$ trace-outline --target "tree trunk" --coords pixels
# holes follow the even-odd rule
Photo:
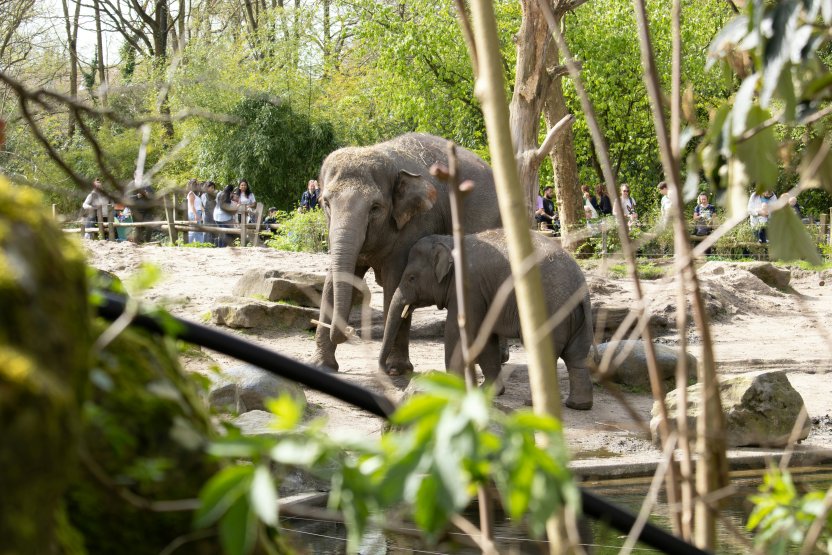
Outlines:
[[[331,21],[330,17],[331,5],[331,0],[323,0],[322,4],[323,20],[323,32],[322,43],[324,67],[324,75],[327,75],[332,66],[331,29]]]
[[[533,214],[539,192],[539,181],[538,172],[541,160],[536,155],[538,147],[539,124],[542,107],[550,81],[546,71],[546,46],[549,42],[549,34],[548,27],[537,2],[533,0],[521,0],[522,20],[516,37],[517,51],[516,72],[514,92],[510,105],[510,124],[521,185],[524,189],[528,207],[529,223],[533,222]]]
[[[583,217],[582,202],[582,197],[579,186],[578,171],[575,154],[572,127],[568,126],[557,134],[550,156],[553,165],[554,175],[554,180],[562,237],[566,239],[570,231],[580,226]],[[563,92],[561,77],[557,77],[549,86],[543,110],[547,129],[551,128],[569,114]],[[550,48],[549,58],[557,64],[560,58],[556,46],[552,41]],[[564,248],[574,248],[578,246],[567,240],[562,241]]]
[[[70,63],[70,89],[69,94],[72,98],[77,99],[78,93],[78,67],[77,44],[78,23],[80,12],[80,0],[76,0],[74,13],[71,19],[67,0],[62,0],[62,4],[65,21],[65,26]],[[73,137],[75,130],[75,117],[74,113],[70,112],[68,118],[67,133],[69,137]]]
[[[103,55],[103,37],[101,25],[101,21],[99,0],[94,0],[95,25],[96,29],[96,50],[98,58],[98,75],[101,101],[103,106],[107,106],[107,92],[108,85],[107,72],[105,62]]]

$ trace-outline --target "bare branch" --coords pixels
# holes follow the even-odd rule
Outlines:
[[[565,116],[551,128],[543,142],[536,152],[534,156],[537,161],[539,161],[549,154],[557,137],[561,132],[566,130],[574,123],[575,119],[574,115],[570,114]]]

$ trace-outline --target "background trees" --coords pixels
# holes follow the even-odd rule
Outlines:
[[[146,153],[151,164],[173,152],[155,178],[157,187],[181,186],[190,176],[223,182],[246,173],[263,200],[288,209],[329,150],[339,145],[372,143],[410,130],[442,135],[487,157],[486,136],[480,108],[473,91],[473,74],[452,5],[434,0],[410,0],[398,3],[361,0],[302,1],[158,0],[144,4],[115,0],[95,0],[91,5],[65,0],[66,8],[39,0],[0,0],[4,17],[0,25],[0,70],[35,89],[43,86],[136,119],[153,119]],[[555,2],[605,133],[619,182],[628,182],[644,209],[659,202],[653,187],[661,178],[659,159],[643,83],[631,5],[621,0]],[[6,120],[6,144],[0,151],[0,167],[5,173],[45,185],[47,193],[67,210],[80,202],[68,179],[43,152],[28,132],[35,124],[75,170],[89,178],[101,172],[89,140],[74,133],[76,117],[59,108],[38,108],[32,122],[23,121],[9,89],[0,83],[0,119]],[[569,78],[557,71],[557,52],[541,34],[547,55],[545,102],[535,101],[526,132],[528,147],[541,145],[547,131],[568,112],[576,117],[570,139],[567,132],[554,150],[555,171],[547,160],[524,183],[531,203],[538,187],[556,181],[562,213],[579,217],[579,198],[566,194],[580,183],[601,182],[586,124]],[[733,14],[729,2],[707,0],[686,6],[683,13],[684,81],[689,90],[685,114],[702,128],[710,113],[737,90],[741,79],[717,68],[706,69],[709,42]],[[108,145],[105,158],[119,181],[128,182],[135,172],[134,159],[143,142],[140,131],[90,116],[85,123],[98,141]],[[522,97],[517,87],[517,46],[523,13],[520,2],[501,0],[495,3],[508,96]],[[669,76],[670,44],[668,0],[648,1],[660,73]],[[250,149],[255,122],[249,99],[269,99],[271,128],[257,149]],[[830,197],[810,190],[800,200],[816,213],[827,210]],[[799,152],[806,139],[798,133],[791,139]],[[49,17],[59,17],[63,25],[52,26]],[[569,143],[574,140],[574,165]]]

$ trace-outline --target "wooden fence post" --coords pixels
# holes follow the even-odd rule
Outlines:
[[[98,240],[104,240],[105,233],[104,229],[103,216],[103,207],[99,205],[96,209],[96,213],[98,228]]]
[[[165,196],[163,200],[164,200],[164,205],[166,218],[168,223],[169,238],[172,245],[176,245],[176,233],[174,220],[175,210],[170,210],[168,204],[168,196]],[[174,199],[175,202],[175,196]]]
[[[108,218],[108,241],[115,241],[116,237],[115,220],[115,214],[114,205],[108,203],[107,210],[109,215]]]
[[[52,206],[52,214],[53,220],[57,220],[57,205],[53,203]]]
[[[262,220],[262,214],[265,206],[261,203],[257,203],[257,207],[255,217],[255,232],[253,240],[253,246],[258,247],[260,229]]]
[[[820,214],[820,233],[819,242],[826,242],[827,240],[828,222],[828,218],[827,214]]]
[[[240,246],[245,248],[247,241],[247,224],[248,216],[247,205],[240,205],[238,208],[238,212],[240,220]]]

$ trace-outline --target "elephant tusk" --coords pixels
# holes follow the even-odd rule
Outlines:
[[[403,309],[401,314],[401,318],[404,319],[408,317],[410,309],[410,304],[406,304]]]
[[[346,326],[344,330],[344,335],[350,340],[355,339],[359,339],[354,328],[350,326]],[[333,326],[330,324],[325,323],[315,319],[311,319],[310,322],[315,325],[319,325],[324,327],[330,330]]]

